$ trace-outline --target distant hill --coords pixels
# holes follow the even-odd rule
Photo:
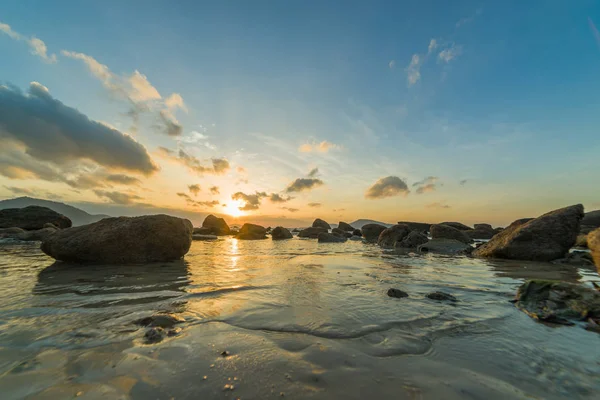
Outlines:
[[[389,227],[393,226],[395,224],[391,224],[373,220],[363,219],[359,219],[349,224],[352,226],[357,229],[361,229],[364,225],[369,224],[379,224],[384,226]]]
[[[71,220],[74,226],[89,224],[110,216],[104,214],[94,215],[88,213],[80,209],[63,203],[47,200],[25,197],[18,197],[20,198],[9,199],[0,201],[0,209],[15,208],[21,208],[33,205],[38,206],[46,207],[66,216]]]

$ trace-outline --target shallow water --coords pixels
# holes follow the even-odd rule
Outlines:
[[[521,281],[528,278],[559,279],[572,282],[600,280],[595,271],[548,264],[487,261],[429,255],[395,254],[364,243],[321,244],[309,239],[245,241],[227,238],[212,242],[194,242],[184,261],[142,266],[78,266],[56,263],[38,250],[39,244],[0,244],[0,391],[2,399],[109,398],[113,399],[300,398],[488,399],[493,398],[598,398],[600,386],[600,335],[577,327],[552,327],[534,321],[509,303]],[[183,332],[158,344],[144,343],[145,329],[132,323],[159,310],[184,316]],[[454,305],[425,298],[430,291],[445,291],[460,300]],[[409,298],[390,298],[385,294],[391,286],[409,292]]]

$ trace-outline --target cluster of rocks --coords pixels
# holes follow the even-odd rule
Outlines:
[[[0,239],[11,239],[23,241],[42,241],[60,229],[68,228],[72,226],[71,220],[63,215],[45,207],[35,206],[27,206],[29,207],[6,209],[0,210]]]

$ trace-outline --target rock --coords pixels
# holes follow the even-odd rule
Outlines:
[[[326,233],[329,231],[328,230],[324,228],[314,227],[309,227],[299,232],[298,236],[304,238],[317,238],[320,233]]]
[[[377,242],[379,246],[386,248],[394,248],[398,242],[401,242],[404,238],[408,236],[410,232],[410,228],[406,225],[394,225],[393,227],[387,228],[381,232],[378,238]]]
[[[182,331],[182,328],[178,327],[177,328],[173,328],[168,330],[167,332],[167,336],[171,337],[179,335]]]
[[[353,236],[358,236],[362,237],[362,231],[359,229],[354,229],[352,232]]]
[[[401,225],[402,224],[408,225],[411,231],[425,232],[429,232],[430,226],[433,224],[427,223],[413,222],[403,221],[399,221],[397,224]]]
[[[255,240],[266,239],[266,229],[260,225],[245,223],[240,229],[237,238],[243,240]]]
[[[158,313],[151,316],[143,318],[139,320],[135,321],[135,324],[148,327],[172,328],[176,325],[185,322],[185,319],[177,315],[168,313]]]
[[[352,233],[344,231],[338,228],[333,228],[331,233],[337,236],[348,238],[352,236]]]
[[[313,222],[312,227],[318,227],[323,228],[328,230],[331,229],[331,226],[325,221],[321,219],[318,218]]]
[[[428,239],[426,235],[418,231],[412,231],[401,241],[396,243],[395,248],[416,248],[421,245],[427,243],[429,239]]]
[[[588,233],[600,227],[600,210],[594,210],[596,211],[591,211],[585,214],[581,222],[581,227],[580,229],[581,233]]]
[[[582,251],[572,251],[574,252],[567,253],[565,257],[563,258],[552,261],[553,264],[565,264],[577,266],[594,266],[594,261],[592,256],[590,253]]]
[[[459,222],[443,222],[440,224],[442,224],[453,227],[454,228],[463,231],[467,231],[472,229],[472,228]]]
[[[94,223],[77,227],[59,230],[42,242],[41,251],[58,260],[81,263],[129,264],[170,261],[180,259],[188,252],[192,241],[192,223],[188,220],[165,215],[149,215],[151,216],[106,218]]]
[[[346,232],[350,232],[354,231],[354,226],[353,228],[350,224],[340,221],[338,225],[338,228]]]
[[[58,231],[58,228],[54,227],[52,228],[48,227],[39,230],[25,231],[14,238],[23,241],[42,241],[47,240],[50,235],[52,235]]]
[[[579,247],[586,248],[588,247],[587,242],[587,234],[581,234],[577,236],[575,244],[575,247]]]
[[[8,228],[17,227],[26,230],[39,230],[44,228],[46,223],[50,223],[61,229],[71,227],[72,223],[70,219],[65,216],[45,207],[35,206],[30,206],[22,208],[13,208],[0,210],[0,228]]]
[[[198,234],[193,234],[192,237],[193,240],[204,241],[213,241],[218,239],[218,236],[214,235]]]
[[[360,236],[353,235],[347,239],[350,239],[348,240],[355,241],[361,241],[364,239]]]
[[[319,243],[342,243],[347,241],[346,237],[341,237],[336,235],[324,232],[322,232],[318,234],[317,238]]]
[[[471,239],[491,239],[497,232],[492,228],[478,226],[476,229],[467,231],[460,231],[463,233],[468,237]],[[487,225],[485,224],[476,224],[479,225]]]
[[[294,228],[292,231],[292,232],[299,233],[301,230],[298,228]]]
[[[600,228],[589,233],[587,237],[587,241],[589,249],[590,249],[598,271],[600,272]]]
[[[202,227],[210,229],[212,234],[219,236],[229,235],[231,230],[223,218],[219,218],[212,215],[208,215],[203,222]]]
[[[42,229],[49,228],[56,229],[54,230],[59,229],[61,228],[59,228],[55,225],[51,223],[45,223]]]
[[[0,228],[0,238],[16,238],[21,234],[23,234],[27,232],[23,229],[15,227],[10,227],[12,228]]]
[[[399,289],[394,288],[390,288],[387,292],[387,294],[389,297],[400,298],[404,298],[409,297],[408,293],[405,292]]]
[[[151,328],[146,331],[144,336],[146,340],[147,343],[156,343],[160,342],[164,339],[165,335],[165,333],[164,329],[159,327],[154,327],[156,328]]]
[[[440,301],[444,301],[457,302],[458,300],[453,296],[449,294],[442,292],[437,291],[430,293],[425,296],[430,299]]]
[[[279,226],[275,228],[274,228],[271,233],[272,240],[281,240],[294,238],[291,232],[287,229],[283,227]]]
[[[452,239],[433,239],[428,241],[428,242],[417,247],[419,252],[427,252],[458,255],[468,253],[472,247],[462,242]]]
[[[378,240],[379,236],[387,227],[379,224],[375,224],[371,223],[363,226],[361,231],[362,235],[366,240],[370,242],[374,242]]]
[[[477,230],[477,229],[493,231],[493,229],[492,225],[483,223],[479,223],[481,224],[474,224],[474,229]]]
[[[213,229],[211,228],[199,227],[201,228],[194,228],[193,230],[193,234],[196,235],[213,235]]]
[[[515,305],[533,318],[543,321],[566,324],[570,324],[574,321],[586,320],[590,318],[597,320],[600,316],[600,291],[577,284],[554,281],[530,280],[521,285],[518,290],[516,297]]]
[[[552,211],[532,220],[518,220],[496,235],[488,242],[478,248],[473,252],[473,256],[542,261],[549,261],[563,257],[574,244],[579,233],[580,223],[583,216],[583,206],[580,204]]]
[[[442,224],[435,224],[431,225],[430,232],[432,239],[452,239],[457,240],[466,244],[472,243],[473,241],[465,232],[448,225]]]

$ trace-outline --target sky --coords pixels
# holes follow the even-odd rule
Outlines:
[[[27,196],[63,201],[93,212],[135,214],[154,209],[225,215],[229,221],[274,221],[286,226],[320,217],[333,222],[366,218],[392,223],[398,221],[489,223],[502,226],[518,218],[536,216],[559,207],[581,203],[589,210],[600,208],[598,173],[600,166],[600,2],[591,0],[473,1],[177,1],[6,1],[0,7],[0,198]]]

